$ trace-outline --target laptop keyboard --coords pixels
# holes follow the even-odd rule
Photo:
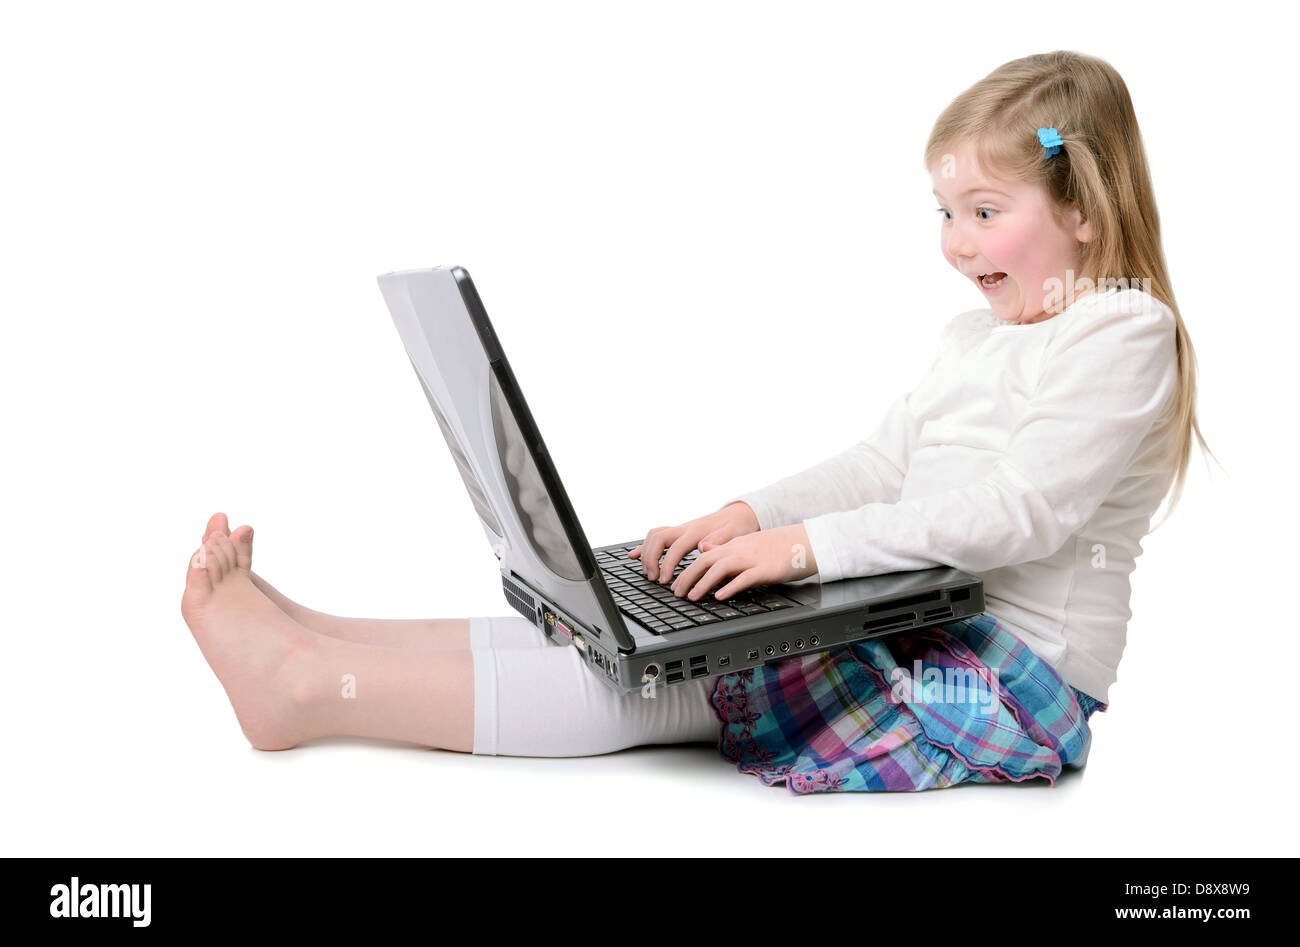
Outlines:
[[[643,574],[642,561],[627,557],[627,552],[641,544],[632,544],[593,551],[617,606],[622,612],[653,631],[661,634],[806,604],[810,597],[815,600],[816,592],[791,589],[783,595],[764,587],[746,589],[719,603],[712,594],[731,579],[725,579],[695,602],[674,595],[669,584],[648,580]],[[674,569],[674,579],[695,561],[700,551],[692,549]]]

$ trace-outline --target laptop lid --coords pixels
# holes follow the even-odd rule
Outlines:
[[[412,365],[457,466],[500,567],[524,578],[552,603],[602,635],[610,632],[622,651],[634,651],[634,641],[612,599],[587,540],[468,272],[460,266],[385,273],[377,280]]]

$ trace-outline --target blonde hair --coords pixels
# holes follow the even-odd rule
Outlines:
[[[1171,467],[1161,497],[1175,489],[1164,519],[1178,504],[1186,477],[1193,433],[1206,453],[1212,455],[1200,431],[1195,411],[1197,369],[1194,350],[1173,295],[1161,243],[1159,219],[1138,124],[1127,87],[1116,69],[1101,59],[1070,51],[1056,51],[1007,62],[958,96],[937,119],[925,148],[925,167],[930,170],[961,142],[972,143],[980,165],[1018,180],[1041,185],[1054,201],[1058,215],[1071,206],[1079,208],[1091,224],[1091,241],[1081,245],[1080,282],[1103,286],[1133,280],[1174,311],[1179,384],[1171,411],[1176,418],[1174,442],[1164,462]],[[1039,128],[1056,128],[1063,146],[1047,161],[1037,133]]]

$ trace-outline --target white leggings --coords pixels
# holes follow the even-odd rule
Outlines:
[[[556,757],[599,755],[639,745],[719,741],[721,725],[709,701],[715,679],[705,678],[670,687],[656,687],[653,700],[638,693],[621,696],[603,684],[585,666],[575,646],[553,644],[531,623],[519,616],[469,618],[474,674],[474,721],[473,754]]]

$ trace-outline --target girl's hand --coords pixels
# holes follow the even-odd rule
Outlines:
[[[678,576],[672,587],[674,593],[698,602],[713,587],[727,578],[736,577],[716,591],[715,598],[721,600],[750,587],[799,580],[818,572],[804,525],[796,524],[739,537],[723,544],[701,543],[701,555]]]
[[[701,543],[723,544],[734,538],[759,531],[759,524],[751,508],[742,501],[736,501],[715,512],[675,527],[660,527],[651,530],[642,544],[628,552],[629,558],[642,558],[644,575],[651,581],[667,582],[672,576],[677,564],[692,548],[703,548]],[[664,557],[660,570],[660,556]]]

